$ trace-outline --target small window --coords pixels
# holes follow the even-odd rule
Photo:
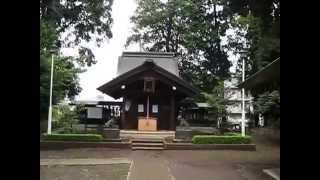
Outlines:
[[[152,105],[152,112],[154,113],[158,113],[158,105]]]
[[[145,78],[144,83],[144,91],[147,92],[154,92],[155,88],[155,82],[153,78]]]
[[[144,112],[144,105],[142,104],[138,104],[138,112]]]

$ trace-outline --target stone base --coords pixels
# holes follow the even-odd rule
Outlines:
[[[251,151],[255,151],[256,149],[256,145],[254,144],[202,144],[184,143],[165,143],[165,149],[170,150],[236,150]]]
[[[104,138],[109,139],[119,139],[120,137],[120,129],[104,129],[103,134],[102,134]]]
[[[58,141],[40,141],[40,149],[43,150],[65,149],[72,148],[119,148],[130,149],[131,147],[131,143],[129,142],[84,142]]]

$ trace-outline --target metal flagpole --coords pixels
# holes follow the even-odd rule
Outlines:
[[[51,130],[52,116],[52,90],[53,86],[52,88],[53,84],[53,74],[54,58],[54,54],[52,54],[51,67],[51,72],[50,87],[50,95],[49,106],[48,121],[48,125],[47,134],[51,134]]]
[[[148,94],[147,101],[147,119],[149,119],[149,96]]]
[[[245,91],[243,87],[242,90],[242,116],[241,131],[242,136],[245,136]],[[245,80],[245,61],[243,57],[242,66],[242,82],[246,81]]]

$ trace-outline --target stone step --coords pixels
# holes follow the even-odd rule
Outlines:
[[[143,131],[125,130],[121,130],[120,133],[120,137],[122,138],[126,137],[127,138],[160,138],[168,138],[166,137],[174,138],[175,136],[175,131]]]
[[[159,138],[157,139],[164,138],[174,138],[175,136],[159,135],[145,135],[141,134],[139,135],[120,135],[121,138],[134,138],[149,139],[155,139]]]
[[[132,147],[132,150],[164,150],[164,148],[162,147]]]
[[[163,147],[163,143],[132,143],[132,146],[135,147]]]
[[[140,139],[135,138],[133,140],[132,138],[132,143],[163,143],[163,139],[142,139],[138,138]]]

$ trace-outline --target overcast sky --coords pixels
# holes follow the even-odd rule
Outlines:
[[[104,100],[115,100],[112,98],[104,94],[97,90],[98,87],[111,80],[116,76],[117,68],[118,57],[122,54],[123,51],[139,51],[139,45],[133,45],[125,49],[124,45],[128,36],[129,36],[133,25],[130,21],[130,17],[133,15],[136,8],[135,0],[118,0],[114,1],[112,9],[112,16],[114,20],[112,27],[113,38],[109,40],[104,42],[99,48],[93,42],[91,43],[85,44],[85,46],[91,49],[96,57],[97,63],[88,68],[86,72],[80,74],[80,86],[82,87],[82,91],[76,98],[76,100],[97,100],[97,96],[102,95],[104,98]],[[72,56],[76,55],[77,51],[71,48],[66,48],[61,50],[63,54]]]

